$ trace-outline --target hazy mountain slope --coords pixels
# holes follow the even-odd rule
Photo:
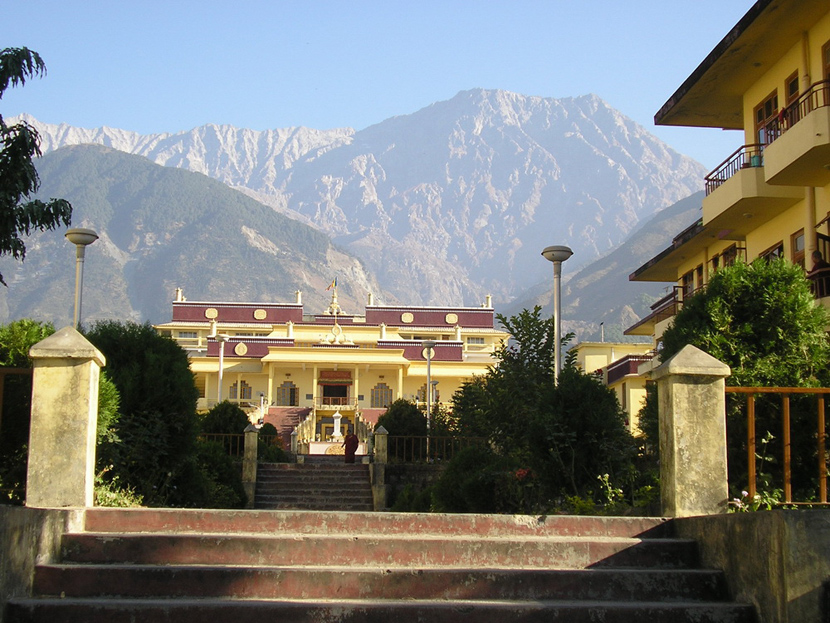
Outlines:
[[[199,171],[265,198],[273,208],[298,217],[335,237],[335,241],[362,259],[386,289],[408,303],[477,305],[488,292],[504,304],[546,277],[548,268],[538,254],[547,244],[569,244],[574,250],[573,269],[608,252],[657,211],[700,189],[706,171],[701,165],[679,154],[595,96],[555,99],[476,89],[408,115],[395,117],[356,133],[350,130],[315,131],[302,128],[258,132],[214,125],[172,135],[143,136],[106,128],[86,130],[40,124],[30,119],[43,135],[45,150],[75,142],[99,142],[148,157],[159,163]]]
[[[357,311],[369,289],[384,300],[384,293],[358,260],[334,246],[325,234],[284,216],[206,176],[152,164],[147,159],[99,146],[74,146],[48,154],[37,163],[42,182],[40,197],[61,196],[73,202],[73,226],[93,227],[102,238],[87,249],[84,296],[84,319],[113,318],[159,321],[169,318],[175,287],[182,287],[189,300],[206,299],[293,302],[295,289],[304,291],[304,301],[311,311],[323,311],[328,299],[325,289],[335,274],[341,276],[341,302],[346,310]],[[0,320],[31,315],[60,325],[71,322],[74,280],[74,249],[59,231],[39,234],[29,239],[27,258],[23,265],[4,257],[1,266],[10,288],[0,290]]]
[[[570,260],[563,264],[563,284],[562,289],[563,323],[567,330],[576,332],[580,340],[599,339],[599,322],[605,323],[605,336],[607,340],[622,339],[622,331],[650,312],[649,305],[663,295],[672,284],[628,281],[628,276],[637,268],[669,246],[673,237],[700,218],[703,192],[699,192],[661,211],[610,253],[575,273],[571,271]],[[552,314],[552,268],[548,261],[549,279],[530,289],[504,310],[509,315],[538,304],[544,307],[547,315]]]
[[[699,189],[705,171],[701,165],[681,156],[594,96],[558,100],[527,97],[503,91],[469,91],[408,116],[394,118],[356,133],[352,142],[298,166],[285,188],[289,205],[339,236],[335,239],[364,259],[386,286],[400,297],[416,295],[425,303],[461,295],[467,302],[480,300],[482,292],[490,292],[503,304],[544,277],[547,268],[538,253],[548,244],[565,243],[575,249],[575,264],[585,264],[619,244],[644,218]]]

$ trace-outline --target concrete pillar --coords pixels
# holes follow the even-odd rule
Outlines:
[[[253,508],[254,504],[257,472],[258,446],[258,428],[249,423],[244,432],[244,450],[242,475],[243,485],[247,499],[246,504],[246,508]]]
[[[729,367],[696,347],[688,345],[653,371],[650,377],[658,383],[661,500],[662,514],[669,517],[681,517],[722,513],[727,511],[728,491],[725,409],[725,379],[730,373]]]
[[[72,326],[66,327],[31,347],[29,353],[34,363],[27,483],[26,506],[49,508],[72,507],[89,507],[93,506],[98,398],[100,368],[105,365],[105,357]]]
[[[374,507],[374,511],[381,511],[386,509],[387,501],[387,489],[385,475],[386,465],[388,461],[388,431],[382,426],[375,428],[373,439],[373,461],[370,465],[370,473]]]

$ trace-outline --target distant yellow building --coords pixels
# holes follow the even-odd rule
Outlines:
[[[341,311],[334,286],[330,306],[323,314],[305,315],[299,291],[293,304],[212,302],[187,302],[178,289],[171,322],[155,326],[160,333],[171,337],[187,350],[200,395],[199,408],[206,409],[225,399],[249,408],[261,408],[265,421],[274,423],[286,437],[297,425],[300,443],[325,443],[355,429],[361,439],[393,400],[404,398],[425,404],[429,379],[433,387],[431,403],[448,404],[457,388],[476,375],[484,374],[496,361],[492,354],[510,335],[494,327],[494,311],[489,298],[480,308],[458,307],[416,307],[375,305],[371,296],[362,316]]]
[[[627,416],[627,426],[632,434],[639,435],[638,422],[638,414],[645,400],[645,379],[638,373],[639,365],[652,360],[652,343],[597,342],[581,342],[574,346],[577,366],[586,373],[601,376],[604,383],[614,391],[620,404]]]
[[[656,347],[683,301],[705,286],[712,272],[737,260],[783,257],[811,271],[813,251],[818,251],[826,261],[830,257],[830,4],[827,0],[759,0],[684,82],[654,117],[657,124],[743,130],[745,143],[705,177],[706,192],[700,220],[678,235],[670,246],[631,274],[630,280],[675,282],[670,294],[653,306],[651,314],[627,330],[626,334],[652,336]],[[817,298],[827,306],[830,281],[826,272],[810,275]]]

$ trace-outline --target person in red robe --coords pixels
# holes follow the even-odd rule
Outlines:
[[[355,463],[355,456],[359,443],[358,437],[352,432],[348,432],[345,438],[343,445],[345,449],[345,463]]]

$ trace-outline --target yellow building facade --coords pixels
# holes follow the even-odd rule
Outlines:
[[[427,386],[433,387],[429,402],[447,405],[464,382],[485,372],[496,363],[494,353],[510,335],[494,327],[494,313],[489,296],[481,307],[414,307],[375,305],[372,296],[361,315],[347,313],[339,307],[335,286],[329,308],[320,314],[305,314],[300,292],[292,304],[187,301],[178,289],[170,322],[155,326],[157,331],[174,339],[187,351],[200,395],[198,407],[206,410],[225,399],[246,408],[260,409],[264,421],[273,423],[284,436],[296,427],[302,443],[326,442],[343,436],[347,430],[357,431],[362,440],[385,409],[396,399],[405,398],[422,404],[428,402]]]
[[[739,259],[783,257],[811,271],[813,251],[819,251],[825,260],[830,259],[830,4],[824,0],[759,0],[678,89],[655,116],[656,124],[718,128],[743,131],[743,145],[706,176],[701,219],[677,235],[670,246],[630,275],[630,280],[674,282],[669,294],[653,306],[651,314],[627,330],[627,334],[651,336],[659,348],[660,338],[684,300],[706,285],[712,272]],[[810,275],[817,299],[828,305],[828,273]]]
[[[635,435],[641,434],[638,427],[638,414],[644,403],[646,393],[645,380],[639,373],[639,366],[652,360],[652,347],[651,343],[603,342],[580,342],[574,346],[577,366],[586,373],[601,376],[604,384],[614,391],[621,406],[627,417],[627,426],[630,432]]]

